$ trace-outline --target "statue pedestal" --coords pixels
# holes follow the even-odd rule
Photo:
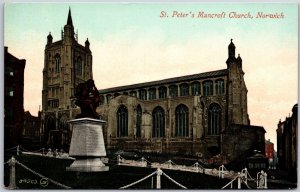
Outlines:
[[[70,124],[73,125],[73,129],[70,148],[69,152],[69,156],[73,157],[76,159],[70,166],[66,168],[67,171],[90,172],[108,171],[109,167],[104,165],[100,158],[106,156],[106,152],[105,148],[102,127],[102,125],[106,122],[101,120],[88,118],[82,118],[78,119],[70,120]]]

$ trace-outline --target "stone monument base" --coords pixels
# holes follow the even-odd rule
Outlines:
[[[95,158],[91,157],[92,158],[79,159],[77,159],[70,165],[71,166],[66,168],[67,171],[86,172],[96,172],[109,171],[109,167],[104,165],[100,158]]]
[[[73,125],[73,129],[70,147],[69,156],[73,157],[76,159],[70,166],[66,168],[67,171],[88,172],[93,172],[108,171],[109,167],[104,165],[100,158],[106,156],[106,152],[105,148],[102,127],[102,125],[106,122],[101,120],[88,118],[82,118],[78,119],[70,120],[70,124]]]

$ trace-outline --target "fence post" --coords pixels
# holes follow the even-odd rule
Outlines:
[[[225,168],[223,164],[221,168],[221,174],[223,180],[224,178],[224,168]]]
[[[17,147],[17,155],[19,155],[19,150],[20,152],[19,146],[18,144]]]
[[[145,162],[145,158],[143,156],[141,159],[141,166],[144,166]]]
[[[242,173],[238,172],[238,189],[241,189],[241,174]]]
[[[245,169],[242,169],[241,174],[242,172],[242,177],[245,177],[245,184],[247,184],[247,179],[248,173],[247,168],[243,168]]]
[[[168,160],[168,168],[172,168],[172,161],[170,160]]]
[[[257,185],[257,189],[259,189],[259,176],[260,172],[257,173],[256,181]]]
[[[118,165],[120,165],[120,161],[121,161],[120,155],[117,156],[117,161]]]
[[[157,170],[157,178],[156,189],[161,189],[161,179],[162,171],[159,167]]]
[[[17,187],[16,185],[15,172],[16,159],[12,156],[10,160],[9,159],[10,173],[10,182],[8,188],[11,189],[16,189]]]
[[[151,178],[151,189],[153,189],[153,175]]]
[[[199,163],[197,161],[195,165],[196,167],[196,171],[199,172]]]
[[[265,171],[264,175],[265,179],[264,180],[265,182],[264,189],[267,189],[267,173]]]

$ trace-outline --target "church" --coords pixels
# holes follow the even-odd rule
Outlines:
[[[102,120],[107,121],[103,128],[105,143],[107,150],[122,150],[157,153],[192,155],[204,157],[210,157],[220,154],[231,160],[244,156],[252,155],[253,150],[259,150],[264,153],[265,131],[263,127],[250,125],[247,103],[247,88],[244,80],[243,61],[239,54],[236,58],[236,48],[232,40],[228,46],[228,57],[223,69],[160,80],[104,89],[99,90],[101,102],[97,110]],[[46,43],[43,75],[42,106],[42,127],[45,146],[68,149],[70,142],[72,129],[67,122],[72,119],[79,113],[79,109],[75,104],[74,89],[80,83],[93,78],[92,67],[92,53],[89,47],[90,43],[87,38],[84,46],[79,44],[75,33],[70,10],[69,11],[67,22],[62,33],[60,41],[54,42],[50,33]]]

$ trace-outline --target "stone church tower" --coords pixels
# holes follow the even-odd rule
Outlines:
[[[90,46],[88,39],[85,42],[85,46],[80,45],[78,42],[78,35],[74,33],[74,28],[71,14],[71,10],[69,10],[67,21],[63,31],[61,33],[61,40],[54,42],[51,33],[47,36],[47,43],[45,49],[43,76],[42,105],[42,113],[43,111],[42,119],[44,139],[47,145],[55,142],[58,148],[61,144],[68,143],[68,139],[69,129],[67,121],[73,118],[78,111],[78,110],[74,104],[74,91],[78,83],[83,82],[93,77],[92,70],[92,54],[89,46]]]

